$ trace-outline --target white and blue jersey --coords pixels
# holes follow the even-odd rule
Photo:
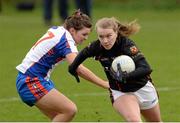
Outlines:
[[[39,76],[44,77],[48,79],[50,76],[50,74],[54,67],[56,65],[63,60],[68,53],[74,52],[78,52],[77,49],[76,45],[75,47],[75,42],[72,37],[71,35],[65,28],[61,27],[53,27],[49,29],[45,35],[40,38],[30,50],[27,54],[22,63],[16,67],[17,70],[25,74],[28,74],[34,76]]]
[[[16,80],[16,86],[19,94],[21,98],[24,102],[30,106],[33,106],[37,100],[38,100],[43,96],[49,92],[54,86],[53,82],[49,79],[52,71],[54,67],[64,59],[67,54],[74,52],[78,52],[75,43],[72,36],[71,35],[64,27],[60,26],[61,27],[53,27],[48,30],[47,33],[42,36],[34,45],[27,54],[23,60],[21,64],[19,64],[16,68],[19,72],[19,73]]]

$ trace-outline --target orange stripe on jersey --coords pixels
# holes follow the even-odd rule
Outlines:
[[[37,41],[33,47],[33,49],[40,43],[43,41],[45,41],[45,40],[53,38],[55,35],[51,32],[49,31],[47,32],[48,36],[43,38],[38,41]]]
[[[27,80],[25,81],[28,87],[31,92],[35,97],[37,99],[39,99],[40,98],[38,94],[36,92],[34,88],[32,82],[33,84],[33,82],[29,76],[25,79]]]

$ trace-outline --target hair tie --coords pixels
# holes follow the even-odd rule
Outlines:
[[[78,9],[76,15],[78,16],[82,16],[82,11],[81,13],[80,9]]]

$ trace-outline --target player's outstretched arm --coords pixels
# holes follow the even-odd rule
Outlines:
[[[107,81],[103,80],[97,76],[91,71],[87,68],[81,64],[82,65],[79,65],[76,71],[77,71],[78,75],[79,75],[83,78],[97,85],[106,89],[110,88],[109,87],[109,83]],[[77,55],[76,53],[71,53],[67,55],[66,56],[66,60],[67,60],[69,64],[73,64],[72,63]]]

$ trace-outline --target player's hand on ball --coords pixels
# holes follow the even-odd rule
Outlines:
[[[126,83],[126,78],[125,78],[127,73],[122,71],[121,68],[120,64],[117,64],[117,72],[115,72],[111,66],[110,70],[110,74],[112,77],[114,79],[119,82],[124,83]]]

